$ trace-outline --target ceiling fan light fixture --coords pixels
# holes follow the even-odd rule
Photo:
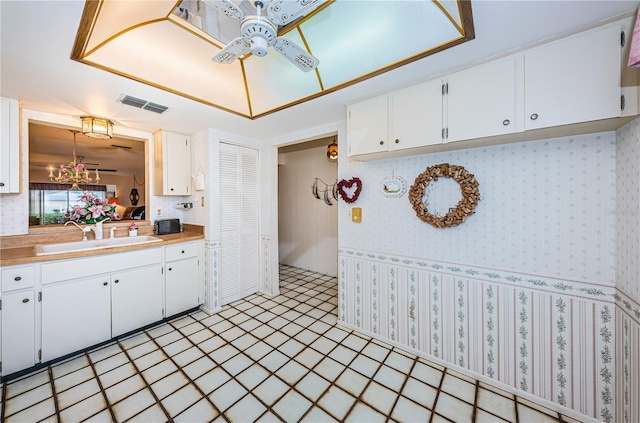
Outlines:
[[[107,119],[103,118],[99,118],[91,116],[81,116],[82,126],[82,133],[87,136],[95,138],[103,139],[107,139],[112,138],[113,134],[113,122]]]

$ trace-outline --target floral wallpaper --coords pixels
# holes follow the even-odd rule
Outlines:
[[[363,189],[359,199],[353,206],[362,208],[362,223],[351,223],[349,217],[351,205],[341,204],[339,246],[359,247],[396,254],[475,264],[494,268],[613,284],[615,279],[615,225],[616,193],[615,184],[616,148],[614,132],[583,135],[444,152],[377,161],[341,163],[339,178],[359,177],[363,182]],[[478,179],[481,199],[474,215],[468,217],[465,223],[453,228],[439,229],[421,221],[414,214],[406,195],[400,198],[383,197],[379,184],[385,177],[393,175],[403,177],[410,186],[416,177],[428,167],[440,163],[462,165]]]
[[[634,299],[636,303],[640,303],[640,149],[640,118],[617,130],[616,145],[616,208],[611,212],[615,214],[616,220],[616,284],[618,288]]]

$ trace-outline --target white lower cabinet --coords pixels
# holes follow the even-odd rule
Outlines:
[[[152,323],[162,320],[163,316],[162,268],[161,264],[111,274],[111,336],[115,337]]]
[[[98,344],[198,306],[204,289],[204,241],[192,241],[159,248],[153,248],[74,259],[54,260],[32,265],[3,267],[0,272],[2,289],[0,329],[1,374],[5,376]]]
[[[202,242],[192,242],[165,247],[165,318],[195,307],[200,304],[200,295],[201,281],[199,269]]]
[[[0,270],[2,292],[1,307],[2,319],[0,324],[1,342],[2,374],[12,373],[36,364],[36,341],[39,340],[36,335],[36,300],[37,296],[34,289],[35,281],[35,266],[31,265],[5,267]]]
[[[96,344],[111,338],[111,312],[110,275],[102,275],[43,287],[42,294],[42,360],[47,361]]]
[[[3,294],[2,299],[2,311],[3,315],[2,324],[2,374],[8,374],[33,366],[36,362],[35,343],[35,309],[34,294],[33,290],[29,290],[8,294]]]
[[[171,262],[167,262],[166,267],[165,292],[166,304],[166,316],[168,317],[189,309],[196,307],[199,303],[198,264],[198,257],[193,257]]]

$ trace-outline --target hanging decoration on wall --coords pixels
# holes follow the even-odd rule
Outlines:
[[[467,217],[475,213],[475,208],[480,200],[480,196],[478,188],[479,184],[476,180],[474,175],[468,172],[463,166],[451,165],[444,163],[429,167],[422,173],[416,177],[414,184],[410,187],[408,198],[419,219],[438,228],[451,227],[459,225],[465,221]],[[439,177],[453,178],[460,186],[462,197],[455,208],[450,208],[447,214],[441,217],[430,213],[425,206],[423,199],[425,193],[425,189],[432,180],[437,181]]]
[[[356,177],[354,177],[348,180],[342,179],[337,185],[337,190],[339,195],[346,203],[350,204],[356,202],[362,190],[362,183],[360,179]],[[351,189],[355,184],[355,189],[354,194],[350,196],[344,189]]]
[[[388,176],[383,179],[381,183],[381,190],[382,194],[386,197],[395,198],[400,198],[406,193],[407,189],[407,183],[405,179],[399,176],[395,176],[395,171],[391,175],[393,176]]]
[[[319,178],[315,178],[313,183],[311,187],[312,193],[316,199],[321,199],[320,193],[323,194],[322,198],[327,205],[332,206],[333,204],[330,200],[330,194],[334,200],[338,200],[337,185],[337,181],[331,185],[327,184]],[[319,189],[319,183],[323,185],[324,189]]]

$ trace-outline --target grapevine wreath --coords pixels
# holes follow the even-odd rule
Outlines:
[[[337,189],[339,194],[345,202],[350,204],[355,202],[358,198],[362,190],[362,182],[358,177],[354,177],[348,180],[343,179],[338,182]],[[355,184],[356,188],[354,193],[350,198],[345,191],[345,188],[351,188]]]
[[[414,184],[410,188],[408,197],[411,204],[417,215],[421,220],[434,226],[440,228],[457,226],[464,222],[467,217],[475,213],[475,208],[480,200],[480,196],[478,188],[479,184],[476,180],[474,175],[468,172],[463,166],[451,165],[447,163],[441,164],[429,167],[422,173],[416,177]],[[453,178],[460,186],[462,197],[455,208],[450,208],[447,214],[441,217],[431,214],[425,207],[423,200],[425,189],[432,180],[436,181],[440,177]]]

